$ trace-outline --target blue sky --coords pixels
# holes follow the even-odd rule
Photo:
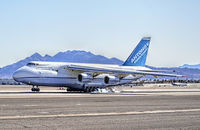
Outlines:
[[[53,55],[60,51],[73,50],[80,50],[91,51],[92,53],[104,55],[108,57],[116,57],[122,60],[125,60],[143,36],[151,36],[152,40],[148,57],[147,64],[155,66],[178,66],[186,63],[189,64],[200,64],[200,54],[199,56],[200,44],[199,40],[200,32],[200,0],[115,0],[33,0],[0,0],[0,42],[1,48],[0,55],[0,67],[16,62],[36,52],[37,52],[43,55],[48,54]]]

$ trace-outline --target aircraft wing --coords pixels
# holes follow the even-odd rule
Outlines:
[[[152,76],[156,76],[154,77],[160,76],[177,77],[183,77],[183,75],[170,74],[164,73],[152,72],[148,72],[139,70],[127,69],[119,67],[102,67],[92,66],[76,65],[69,65],[68,64],[67,69],[74,71],[78,71],[83,73],[84,72],[91,72],[97,74],[107,73],[112,74],[128,74],[137,75]]]

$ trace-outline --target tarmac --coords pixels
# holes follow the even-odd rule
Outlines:
[[[163,130],[167,129],[186,130],[200,130],[200,84],[191,84],[185,87],[175,87],[168,85],[150,85],[130,87],[126,87],[122,86],[117,88],[122,93],[102,94],[70,93],[58,88],[48,87],[41,87],[41,92],[39,93],[31,92],[29,86],[0,86],[0,129],[66,129],[70,130],[87,129],[95,130],[104,129],[113,129],[117,130],[126,129],[126,130],[133,129],[152,130],[156,129]]]

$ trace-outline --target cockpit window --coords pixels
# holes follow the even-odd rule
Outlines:
[[[39,64],[32,63],[28,63],[27,66],[35,66]]]

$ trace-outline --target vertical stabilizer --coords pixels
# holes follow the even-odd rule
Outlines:
[[[123,66],[145,66],[146,62],[146,60],[147,56],[150,43],[151,38],[149,37],[146,37],[142,38],[142,39],[136,47],[128,58],[123,64]]]

